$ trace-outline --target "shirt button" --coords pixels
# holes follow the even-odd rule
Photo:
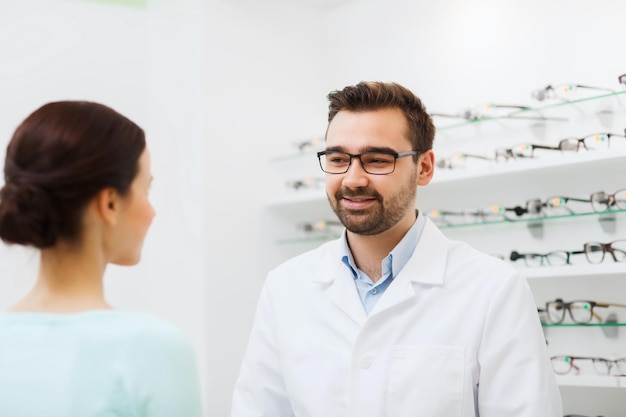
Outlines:
[[[368,369],[372,364],[372,363],[371,359],[367,358],[364,358],[361,362],[361,368],[364,369]]]
[[[371,294],[376,294],[378,293],[378,289],[376,288],[372,288],[370,291]]]

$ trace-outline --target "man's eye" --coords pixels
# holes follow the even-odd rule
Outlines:
[[[365,163],[373,165],[380,165],[389,164],[393,162],[393,159],[386,155],[374,155],[370,156],[365,159]]]

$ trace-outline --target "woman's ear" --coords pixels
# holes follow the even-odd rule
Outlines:
[[[105,223],[112,226],[116,224],[117,220],[117,215],[119,211],[119,195],[115,189],[108,187],[100,191],[96,197],[96,204],[98,213]]]
[[[422,186],[429,184],[434,174],[435,162],[434,152],[432,150],[428,150],[423,153],[419,156],[418,165],[418,176],[417,185]]]

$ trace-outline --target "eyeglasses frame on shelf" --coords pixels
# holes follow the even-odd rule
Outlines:
[[[583,245],[583,250],[589,263],[594,264],[599,264],[603,262],[607,253],[609,253],[615,262],[626,262],[626,239],[620,239],[610,242],[606,243],[598,242],[588,242]],[[591,259],[591,253],[600,251],[602,252],[601,258],[597,261]],[[616,242],[624,245],[624,249],[615,247]],[[616,253],[616,248],[621,256],[618,260]]]
[[[593,368],[598,375],[612,375],[611,373],[612,369],[616,369],[619,371],[613,376],[624,376],[626,373],[626,358],[619,358],[614,360],[598,357],[579,356],[567,355],[556,355],[550,357],[554,372],[559,375],[565,375],[570,373],[573,368],[578,376],[580,372],[580,368],[574,364],[574,360],[591,360],[593,363]],[[561,372],[557,371],[557,367],[555,367],[555,360],[559,360],[568,364],[568,368],[567,371]],[[596,365],[598,363],[605,365],[601,371]],[[604,369],[606,369],[606,374],[604,370]]]
[[[557,89],[565,89],[567,94],[569,91],[573,91],[578,88],[587,89],[597,90],[602,91],[613,92],[615,91],[609,88],[570,83],[555,84],[557,85],[550,84],[542,88],[536,89],[531,92],[531,97],[538,101],[543,101],[547,99],[558,99],[562,100],[567,101],[567,99],[560,96],[556,93]]]
[[[514,262],[520,259],[523,259],[526,266],[531,267],[538,266],[542,267],[547,265],[550,266],[556,266],[571,265],[570,259],[572,255],[583,254],[585,251],[569,251],[561,250],[544,253],[521,253],[513,249],[510,254],[509,259]],[[534,264],[529,261],[529,259],[538,258],[540,259],[538,264]],[[554,262],[554,259],[564,260],[564,262]]]
[[[588,300],[576,300],[568,302],[564,302],[561,298],[554,299],[556,300],[546,302],[545,306],[546,318],[549,323],[556,324],[560,324],[564,322],[566,313],[568,313],[573,323],[580,324],[589,324],[594,317],[599,323],[603,322],[602,317],[593,311],[597,308],[622,307],[626,307],[624,304],[600,302]],[[577,304],[582,304],[582,310],[589,310],[588,319],[581,319],[572,313],[572,306]],[[553,316],[550,312],[554,310],[554,304],[559,305],[562,312],[559,319],[553,320]]]

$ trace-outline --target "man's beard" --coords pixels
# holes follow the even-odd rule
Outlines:
[[[347,189],[339,189],[336,193],[334,202],[328,197],[332,208],[340,221],[350,232],[361,235],[374,235],[382,233],[390,229],[397,224],[412,207],[415,202],[416,196],[416,180],[414,174],[404,187],[396,194],[392,196],[385,202],[380,194],[375,190],[366,188],[355,191]],[[340,203],[344,197],[351,198],[363,198],[376,199],[372,206],[362,210],[355,210],[342,207]]]

